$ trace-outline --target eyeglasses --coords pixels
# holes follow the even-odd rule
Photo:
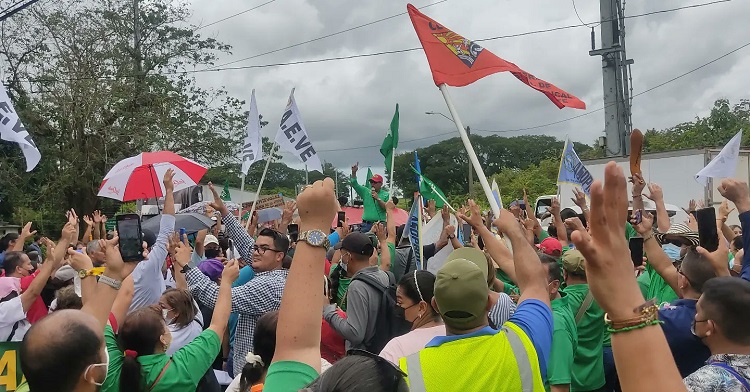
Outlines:
[[[378,364],[387,369],[394,371],[393,376],[393,382],[391,390],[394,391],[398,391],[400,383],[402,382],[402,378],[407,377],[407,374],[398,367],[391,362],[377,355],[367,351],[359,349],[351,349],[347,351],[347,355],[356,356],[361,356],[369,358],[373,360]]]
[[[278,250],[267,247],[260,246],[254,245],[252,248],[253,251],[257,252],[261,255],[265,254],[267,251],[280,252],[284,252],[279,250]]]

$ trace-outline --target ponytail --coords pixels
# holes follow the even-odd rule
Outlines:
[[[246,359],[247,361],[242,370],[242,373],[240,379],[240,392],[248,392],[252,386],[256,384],[261,380],[267,369],[263,360],[259,355],[254,355],[252,352],[247,354]]]
[[[123,358],[119,382],[119,391],[126,391],[143,392],[144,390],[143,382],[141,374],[141,364],[137,361],[137,352],[130,350],[126,350]]]

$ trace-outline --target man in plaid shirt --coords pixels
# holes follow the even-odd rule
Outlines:
[[[214,191],[215,209],[221,212],[228,236],[234,241],[235,248],[241,258],[251,265],[255,273],[254,278],[247,283],[232,289],[232,311],[239,314],[234,346],[233,369],[235,375],[241,374],[247,352],[253,351],[253,338],[258,318],[265,313],[279,309],[288,271],[282,268],[282,262],[289,247],[289,240],[285,235],[270,229],[264,229],[259,234],[257,240],[253,240],[244,228],[228,210],[211,186],[211,190]],[[192,294],[199,302],[209,307],[214,307],[218,296],[219,287],[198,269],[186,267],[185,276]]]

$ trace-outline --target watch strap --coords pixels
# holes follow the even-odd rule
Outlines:
[[[119,290],[123,282],[112,278],[105,275],[101,275],[99,278],[99,282],[111,287],[116,290]]]
[[[192,267],[187,264],[180,270],[181,273],[186,274]]]

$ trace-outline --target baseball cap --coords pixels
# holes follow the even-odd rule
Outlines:
[[[473,247],[463,247],[455,250],[451,252],[446,260],[448,262],[453,260],[462,259],[470,261],[475,264],[482,270],[485,271],[485,275],[488,275],[490,270],[488,261],[486,255],[480,250]]]
[[[370,182],[384,183],[383,182],[383,177],[377,173],[370,178]]]
[[[559,257],[562,253],[562,246],[561,242],[557,239],[553,237],[547,237],[537,246],[539,250],[548,255],[555,257]]]
[[[207,259],[200,263],[197,268],[205,275],[213,281],[217,281],[221,275],[224,268],[222,262],[216,259]]]
[[[437,273],[434,289],[434,297],[441,315],[446,325],[455,328],[465,330],[479,327],[486,323],[488,295],[489,291],[487,284],[487,274],[486,269],[480,269],[475,262],[465,259],[455,259],[445,263]]]
[[[577,249],[573,249],[566,252],[562,257],[563,265],[564,270],[570,273],[578,274],[585,273],[585,259],[581,252]]]
[[[370,257],[374,253],[374,248],[369,237],[366,234],[358,232],[348,234],[341,243],[341,248],[350,252],[350,253]]]
[[[218,239],[214,235],[208,234],[205,236],[204,245],[214,244],[219,245],[219,243]]]

